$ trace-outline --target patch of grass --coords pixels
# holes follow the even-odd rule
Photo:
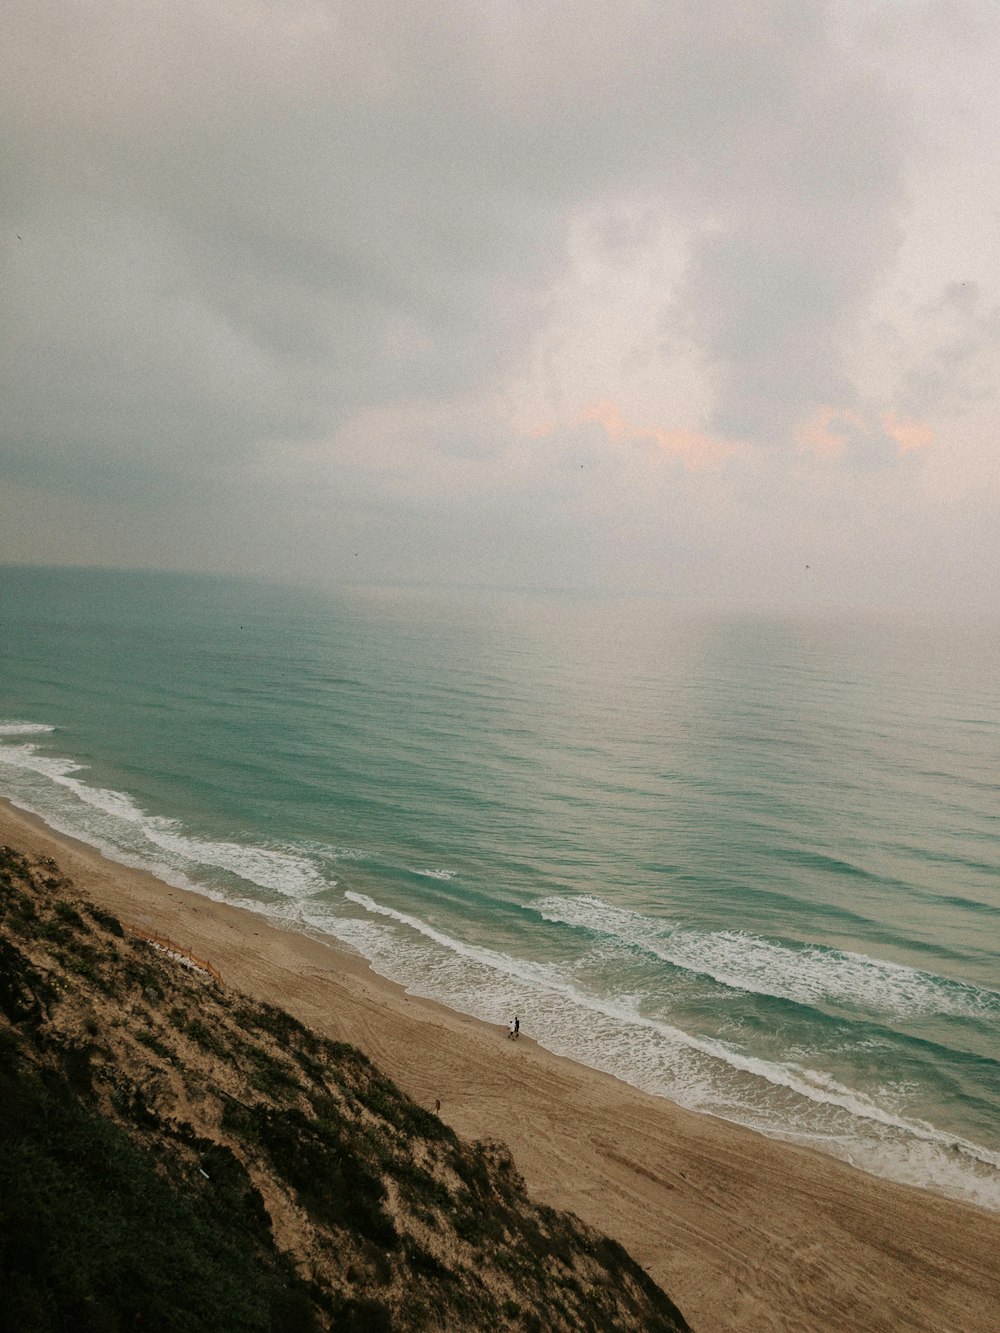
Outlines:
[[[140,1317],[143,1327],[210,1333],[222,1328],[311,1330],[317,1327],[312,1300],[286,1260],[272,1249],[246,1244],[246,1232],[221,1227],[225,1212],[165,1181],[119,1129],[84,1109],[63,1080],[51,1075],[43,1079],[15,1061],[4,1059],[0,1071],[0,1251],[4,1327],[43,1333],[70,1328],[85,1333],[134,1327]]]
[[[169,1015],[171,1022],[176,1029],[210,1053],[223,1058],[228,1058],[231,1052],[218,1027],[207,1024],[198,1016],[190,1017],[181,1008],[174,1008]]]
[[[269,1033],[284,1048],[291,1046],[294,1038],[298,1041],[309,1035],[307,1029],[297,1019],[275,1006],[266,1003],[242,1005],[234,1016],[238,1024],[246,1029]]]
[[[390,1307],[381,1302],[371,1299],[362,1299],[342,1298],[333,1308],[333,1320],[331,1327],[339,1333],[395,1333],[395,1327]]]
[[[73,939],[73,930],[64,923],[53,919],[39,916],[36,920],[34,932],[34,937],[56,945],[66,946],[70,945]]]
[[[84,978],[100,989],[105,990],[104,979],[92,952],[78,949],[74,952],[63,952],[60,956],[60,961],[67,971]]]
[[[443,1280],[450,1282],[457,1281],[457,1274],[433,1254],[417,1242],[411,1240],[406,1243],[404,1251],[405,1257],[413,1271],[438,1281]]]
[[[170,1048],[160,1041],[152,1031],[147,1029],[136,1034],[136,1039],[141,1043],[161,1057],[168,1060],[173,1060],[173,1053]]]
[[[372,1113],[389,1122],[407,1137],[441,1141],[455,1141],[454,1132],[433,1113],[420,1106],[402,1093],[390,1079],[372,1069],[363,1087],[358,1090],[359,1099]]]
[[[54,904],[54,911],[59,920],[75,930],[86,929],[83,920],[73,905],[66,900],[60,899]]]
[[[90,917],[107,932],[118,938],[124,938],[124,930],[121,923],[117,917],[94,904],[87,904],[85,909]]]
[[[415,1163],[408,1154],[400,1154],[392,1163],[389,1169],[394,1177],[401,1186],[412,1204],[435,1210],[450,1209],[453,1205],[451,1192],[443,1181]]]
[[[29,896],[16,890],[11,887],[4,895],[2,900],[5,915],[9,917],[15,929],[22,935],[32,935],[37,924],[38,916],[35,904]]]
[[[0,1011],[14,1025],[24,1025],[35,1031],[47,1015],[49,1007],[58,994],[55,985],[34,966],[17,947],[0,937]]]
[[[95,1049],[93,1045],[70,1041],[54,1042],[58,1054],[60,1066],[69,1086],[77,1093],[89,1093],[92,1088],[94,1074],[92,1064]]]
[[[256,1125],[258,1142],[265,1148],[282,1177],[295,1189],[301,1203],[312,1216],[328,1225],[344,1227],[386,1250],[394,1248],[399,1239],[394,1225],[382,1206],[386,1191],[381,1177],[372,1170],[358,1151],[356,1143],[339,1122],[316,1122],[297,1108],[276,1109],[258,1104],[249,1112]]]
[[[131,940],[127,942],[131,948],[132,956],[127,958],[121,969],[121,975],[124,982],[143,990],[151,989],[161,992],[163,987],[164,977],[161,963],[153,957],[150,947],[142,941]]]
[[[248,1052],[248,1058],[252,1067],[249,1076],[249,1081],[256,1090],[275,1098],[280,1098],[292,1090],[298,1089],[301,1085],[290,1066],[259,1048],[253,1046]]]

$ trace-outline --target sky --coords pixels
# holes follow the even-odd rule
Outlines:
[[[988,613],[1000,608],[1000,96],[1000,5],[985,0],[234,0],[6,0],[0,68],[0,162],[0,561],[244,572],[327,582],[452,583],[657,593],[683,600],[754,606],[957,606]]]

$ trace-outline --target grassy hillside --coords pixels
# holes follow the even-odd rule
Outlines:
[[[435,1115],[410,1101],[355,1048],[324,1039],[279,1009],[256,1003],[138,936],[76,893],[51,861],[31,864],[11,848],[0,848],[0,1329],[11,1330],[322,1330],[684,1330],[688,1326],[668,1298],[620,1246],[566,1214],[532,1203],[505,1147],[492,1143],[463,1144]]]

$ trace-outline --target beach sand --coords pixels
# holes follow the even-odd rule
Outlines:
[[[226,985],[279,1005],[319,1031],[356,1044],[418,1102],[433,1108],[464,1137],[505,1140],[536,1199],[575,1213],[621,1242],[675,1301],[697,1333],[788,1331],[811,1333],[885,1331],[995,1333],[1000,1327],[1000,1216],[865,1175],[838,1161],[696,1114],[543,1050],[526,1030],[516,1043],[497,1029],[410,996],[373,973],[362,958],[307,937],[270,927],[264,918],[167,885],[149,874],[125,868],[0,802],[0,841],[32,856],[52,856],[81,891],[131,926],[167,937],[217,966]]]

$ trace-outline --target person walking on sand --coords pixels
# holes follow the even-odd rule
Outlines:
[[[508,1039],[514,1039],[516,1035],[515,1024],[515,1020],[513,1020],[509,1023],[507,1033]]]
[[[515,1039],[519,1037],[519,1027],[520,1029],[519,1019],[517,1015],[515,1015],[512,1026],[513,1030],[513,1035]]]

